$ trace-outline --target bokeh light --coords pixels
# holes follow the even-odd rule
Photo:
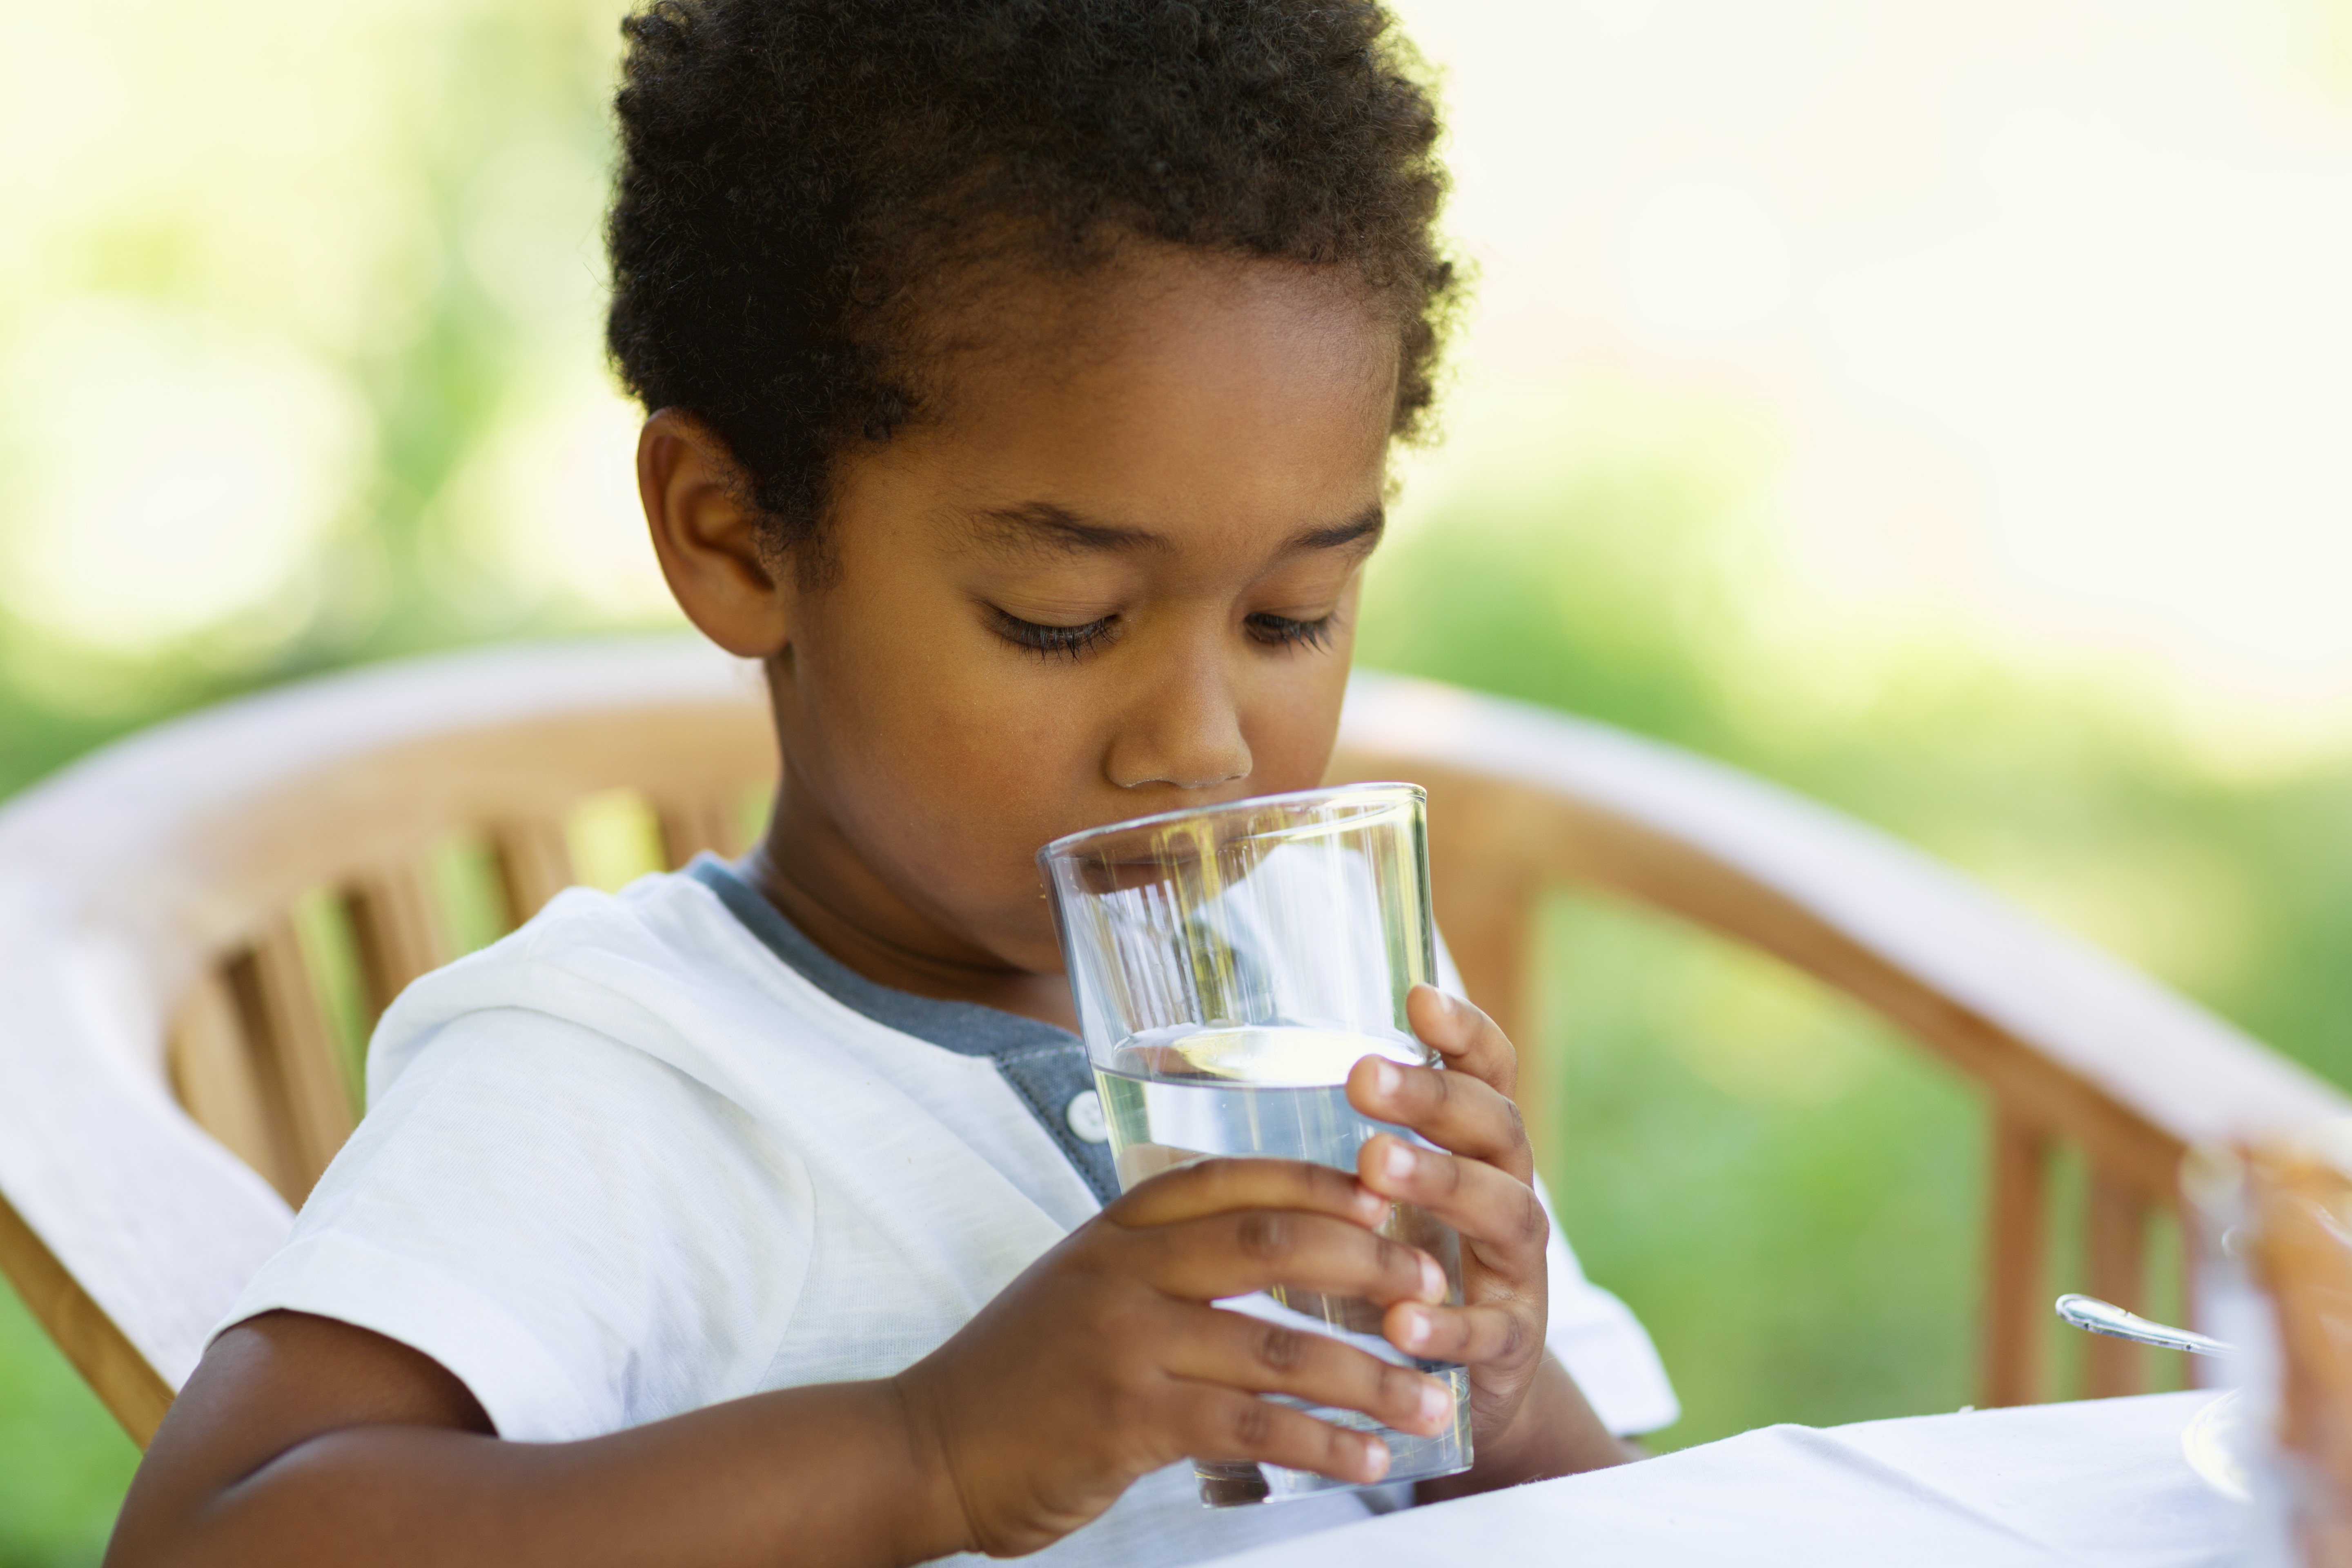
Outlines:
[[[62,638],[131,652],[157,649],[287,595],[322,536],[351,518],[353,478],[369,474],[372,429],[354,391],[334,370],[290,345],[165,307],[102,296],[59,301],[25,325],[0,369],[0,474],[11,524],[0,539],[0,600],[12,614]]]
[[[1362,658],[1596,716],[1731,762],[1899,833],[2352,1084],[2352,0],[1392,0],[1445,85],[1458,246],[1480,274],[1436,447],[1405,458],[1402,506],[1366,595]],[[5,795],[122,731],[258,684],[428,648],[571,629],[679,625],[644,539],[630,473],[635,417],[602,361],[600,227],[621,0],[115,0],[11,9],[0,74],[0,778]],[[1537,1036],[1559,1087],[1549,1173],[1586,1262],[1655,1330],[1689,1413],[1664,1447],[1780,1419],[1830,1421],[1948,1406],[1968,1398],[1979,1111],[1967,1088],[1873,1020],[1769,963],[1590,900],[1548,906]],[[0,1561],[93,1563],[135,1456],[14,1302],[0,1300]],[[614,817],[582,855],[608,881],[643,858],[644,824]]]
[[[1801,684],[1826,636],[1849,626],[1877,661],[1891,651],[1873,629],[1898,620],[2034,668],[2102,671],[2161,707],[2206,758],[2233,769],[2276,767],[2338,749],[2352,731],[2352,468],[2342,458],[2352,405],[2352,7],[2338,0],[1405,0],[1407,26],[1449,76],[1458,231],[1485,274],[1453,426],[1467,436],[1508,405],[1583,390],[1605,403],[1628,384],[1706,397],[1743,413],[1771,447],[1748,502],[1780,569],[1752,585],[1799,602],[1810,634],[1782,678]],[[1438,507],[1449,482],[1512,459],[1475,437],[1434,457],[1416,501]]]

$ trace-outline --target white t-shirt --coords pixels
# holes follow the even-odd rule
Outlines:
[[[1082,1046],[1061,1029],[982,1006],[916,997],[866,982],[819,951],[732,871],[707,857],[685,872],[645,878],[614,897],[574,889],[511,936],[415,984],[384,1016],[368,1058],[369,1112],[301,1210],[289,1243],[253,1279],[223,1326],[278,1308],[348,1321],[415,1347],[464,1382],[507,1439],[581,1439],[769,1389],[891,1375],[931,1351],[1116,1190]],[[1206,1510],[1181,1464],[1144,1479],[1102,1518],[1047,1551],[1045,1561],[1147,1567],[1192,1562],[1361,1518],[1381,1500],[1346,1492],[1257,1508]],[[1646,1334],[1619,1300],[1587,1281],[1554,1226],[1549,1341],[1607,1425],[1622,1434],[1670,1425],[1678,1407]]]

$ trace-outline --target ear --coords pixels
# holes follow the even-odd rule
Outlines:
[[[764,659],[782,652],[790,641],[793,589],[789,564],[763,546],[758,515],[749,498],[749,484],[724,442],[693,416],[673,407],[653,413],[641,430],[637,458],[638,489],[658,562],[672,594],[690,621],[716,644],[740,658]]]

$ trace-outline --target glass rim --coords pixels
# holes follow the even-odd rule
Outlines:
[[[1403,780],[1357,782],[1263,795],[1247,796],[1213,805],[1169,810],[1076,831],[1050,840],[1037,851],[1034,859],[1042,867],[1081,847],[1087,841],[1187,820],[1205,818],[1272,805],[1301,805],[1344,795],[1402,792],[1426,803],[1427,793],[1424,787]]]

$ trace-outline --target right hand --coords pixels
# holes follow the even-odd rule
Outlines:
[[[1377,1482],[1388,1470],[1389,1452],[1377,1436],[1344,1430],[1256,1395],[1272,1392],[1362,1413],[1402,1432],[1436,1434],[1450,1417],[1450,1397],[1438,1381],[1332,1340],[1213,1308],[1210,1301],[1281,1285],[1389,1304],[1444,1300],[1444,1278],[1433,1258],[1374,1233],[1390,1205],[1348,1173],[1295,1161],[1205,1160],[1141,1183],[1038,1259],[940,1348],[895,1378],[919,1454],[943,1473],[929,1493],[959,1510],[965,1547],[1000,1556],[1037,1551],[1100,1514],[1137,1479],[1180,1459],[1264,1461],[1352,1483]]]

